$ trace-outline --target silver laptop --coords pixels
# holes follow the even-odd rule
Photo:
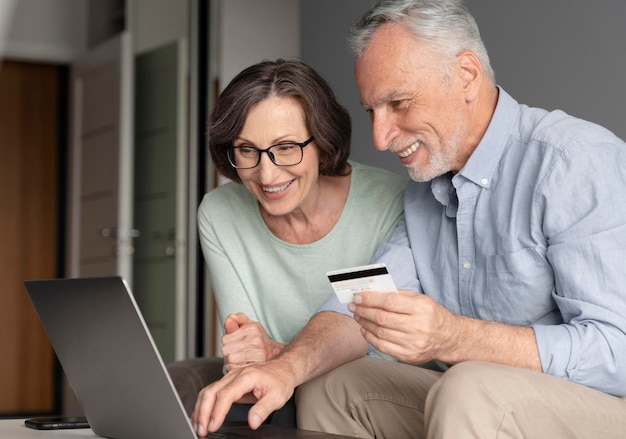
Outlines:
[[[196,437],[186,413],[130,290],[124,280],[118,277],[45,280],[25,281],[26,288],[63,369],[93,431],[100,436],[116,439],[160,438],[169,439],[192,439]],[[227,426],[211,437],[242,437],[277,438],[290,437],[324,439],[335,439],[348,437],[268,425],[264,425],[255,431],[245,426]]]

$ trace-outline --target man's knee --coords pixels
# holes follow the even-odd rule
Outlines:
[[[298,423],[301,428],[327,431],[360,437],[378,437],[405,438],[422,437],[423,424],[424,401],[429,388],[441,375],[442,373],[390,361],[366,357],[341,366],[299,387],[296,396],[296,404],[298,415]]]
[[[315,413],[314,409],[322,404],[326,404],[326,401],[329,397],[328,373],[300,385],[297,389],[295,397],[296,402],[296,406],[298,413],[302,412],[308,414]]]
[[[363,431],[361,426],[352,419],[350,407],[352,399],[358,396],[363,384],[359,370],[359,364],[364,360],[356,360],[328,372],[299,386],[296,392],[296,403],[298,426],[303,429],[325,431],[338,434],[343,434],[358,437],[368,436]]]
[[[492,434],[497,429],[503,413],[503,397],[508,391],[498,388],[505,379],[502,367],[491,363],[469,361],[457,364],[444,373],[440,379],[433,385],[429,392],[426,400],[425,419],[426,427],[429,432],[429,437],[459,437],[463,435],[475,437],[485,437]]]
[[[459,402],[459,399],[468,394],[467,385],[472,386],[471,379],[466,378],[473,373],[477,366],[468,362],[458,364],[446,371],[438,381],[433,385],[428,394],[426,402],[426,412],[436,411],[441,406],[445,407],[450,402]]]
[[[351,362],[337,368],[305,383],[299,386],[296,395],[296,407],[300,410],[310,413],[314,407],[319,407],[321,402],[327,404],[331,400],[336,402],[345,401],[345,397],[355,393],[351,389],[358,374],[354,371],[355,365]]]
[[[490,373],[488,370],[487,363],[471,361],[467,361],[456,365],[447,370],[431,389],[429,393],[429,397],[440,399],[457,399],[457,397],[468,393],[472,387],[478,386],[482,376],[489,378]]]
[[[448,407],[453,404],[459,408],[465,406],[467,410],[476,406],[477,401],[494,398],[498,399],[498,393],[510,394],[509,389],[514,383],[507,371],[507,367],[491,363],[476,361],[468,361],[457,364],[446,371],[429,392],[427,405],[435,411],[439,406]]]
[[[360,376],[358,371],[360,361],[356,360],[351,362],[330,371],[299,386],[296,395],[296,406],[298,414],[298,419],[309,420],[317,417],[319,413],[327,414],[329,410],[340,410],[345,412],[348,400],[351,396],[357,394],[362,383],[358,377]]]

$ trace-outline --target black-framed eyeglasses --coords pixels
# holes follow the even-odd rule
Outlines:
[[[250,146],[233,146],[227,149],[228,160],[233,167],[239,169],[250,169],[256,167],[260,163],[261,157],[261,153],[266,153],[274,164],[278,166],[292,166],[301,163],[303,156],[303,148],[313,141],[315,137],[311,137],[302,143],[292,142],[286,142],[273,145],[265,149],[261,149]]]

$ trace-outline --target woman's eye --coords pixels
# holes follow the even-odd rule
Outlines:
[[[238,147],[238,150],[240,154],[250,155],[251,154],[255,153],[255,148],[249,147]]]
[[[282,153],[285,152],[289,152],[298,146],[294,144],[289,143],[291,144],[279,144],[274,146],[274,147],[277,151]]]

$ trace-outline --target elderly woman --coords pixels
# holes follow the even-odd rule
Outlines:
[[[232,181],[207,193],[199,207],[198,222],[201,245],[215,296],[219,316],[224,325],[221,350],[227,370],[270,359],[297,333],[332,292],[326,273],[331,270],[367,264],[374,251],[390,234],[403,211],[402,202],[406,178],[387,171],[349,161],[351,126],[350,115],[338,102],[325,80],[309,66],[299,60],[280,60],[260,62],[244,70],[232,80],[219,97],[209,123],[210,151],[215,167]]]

